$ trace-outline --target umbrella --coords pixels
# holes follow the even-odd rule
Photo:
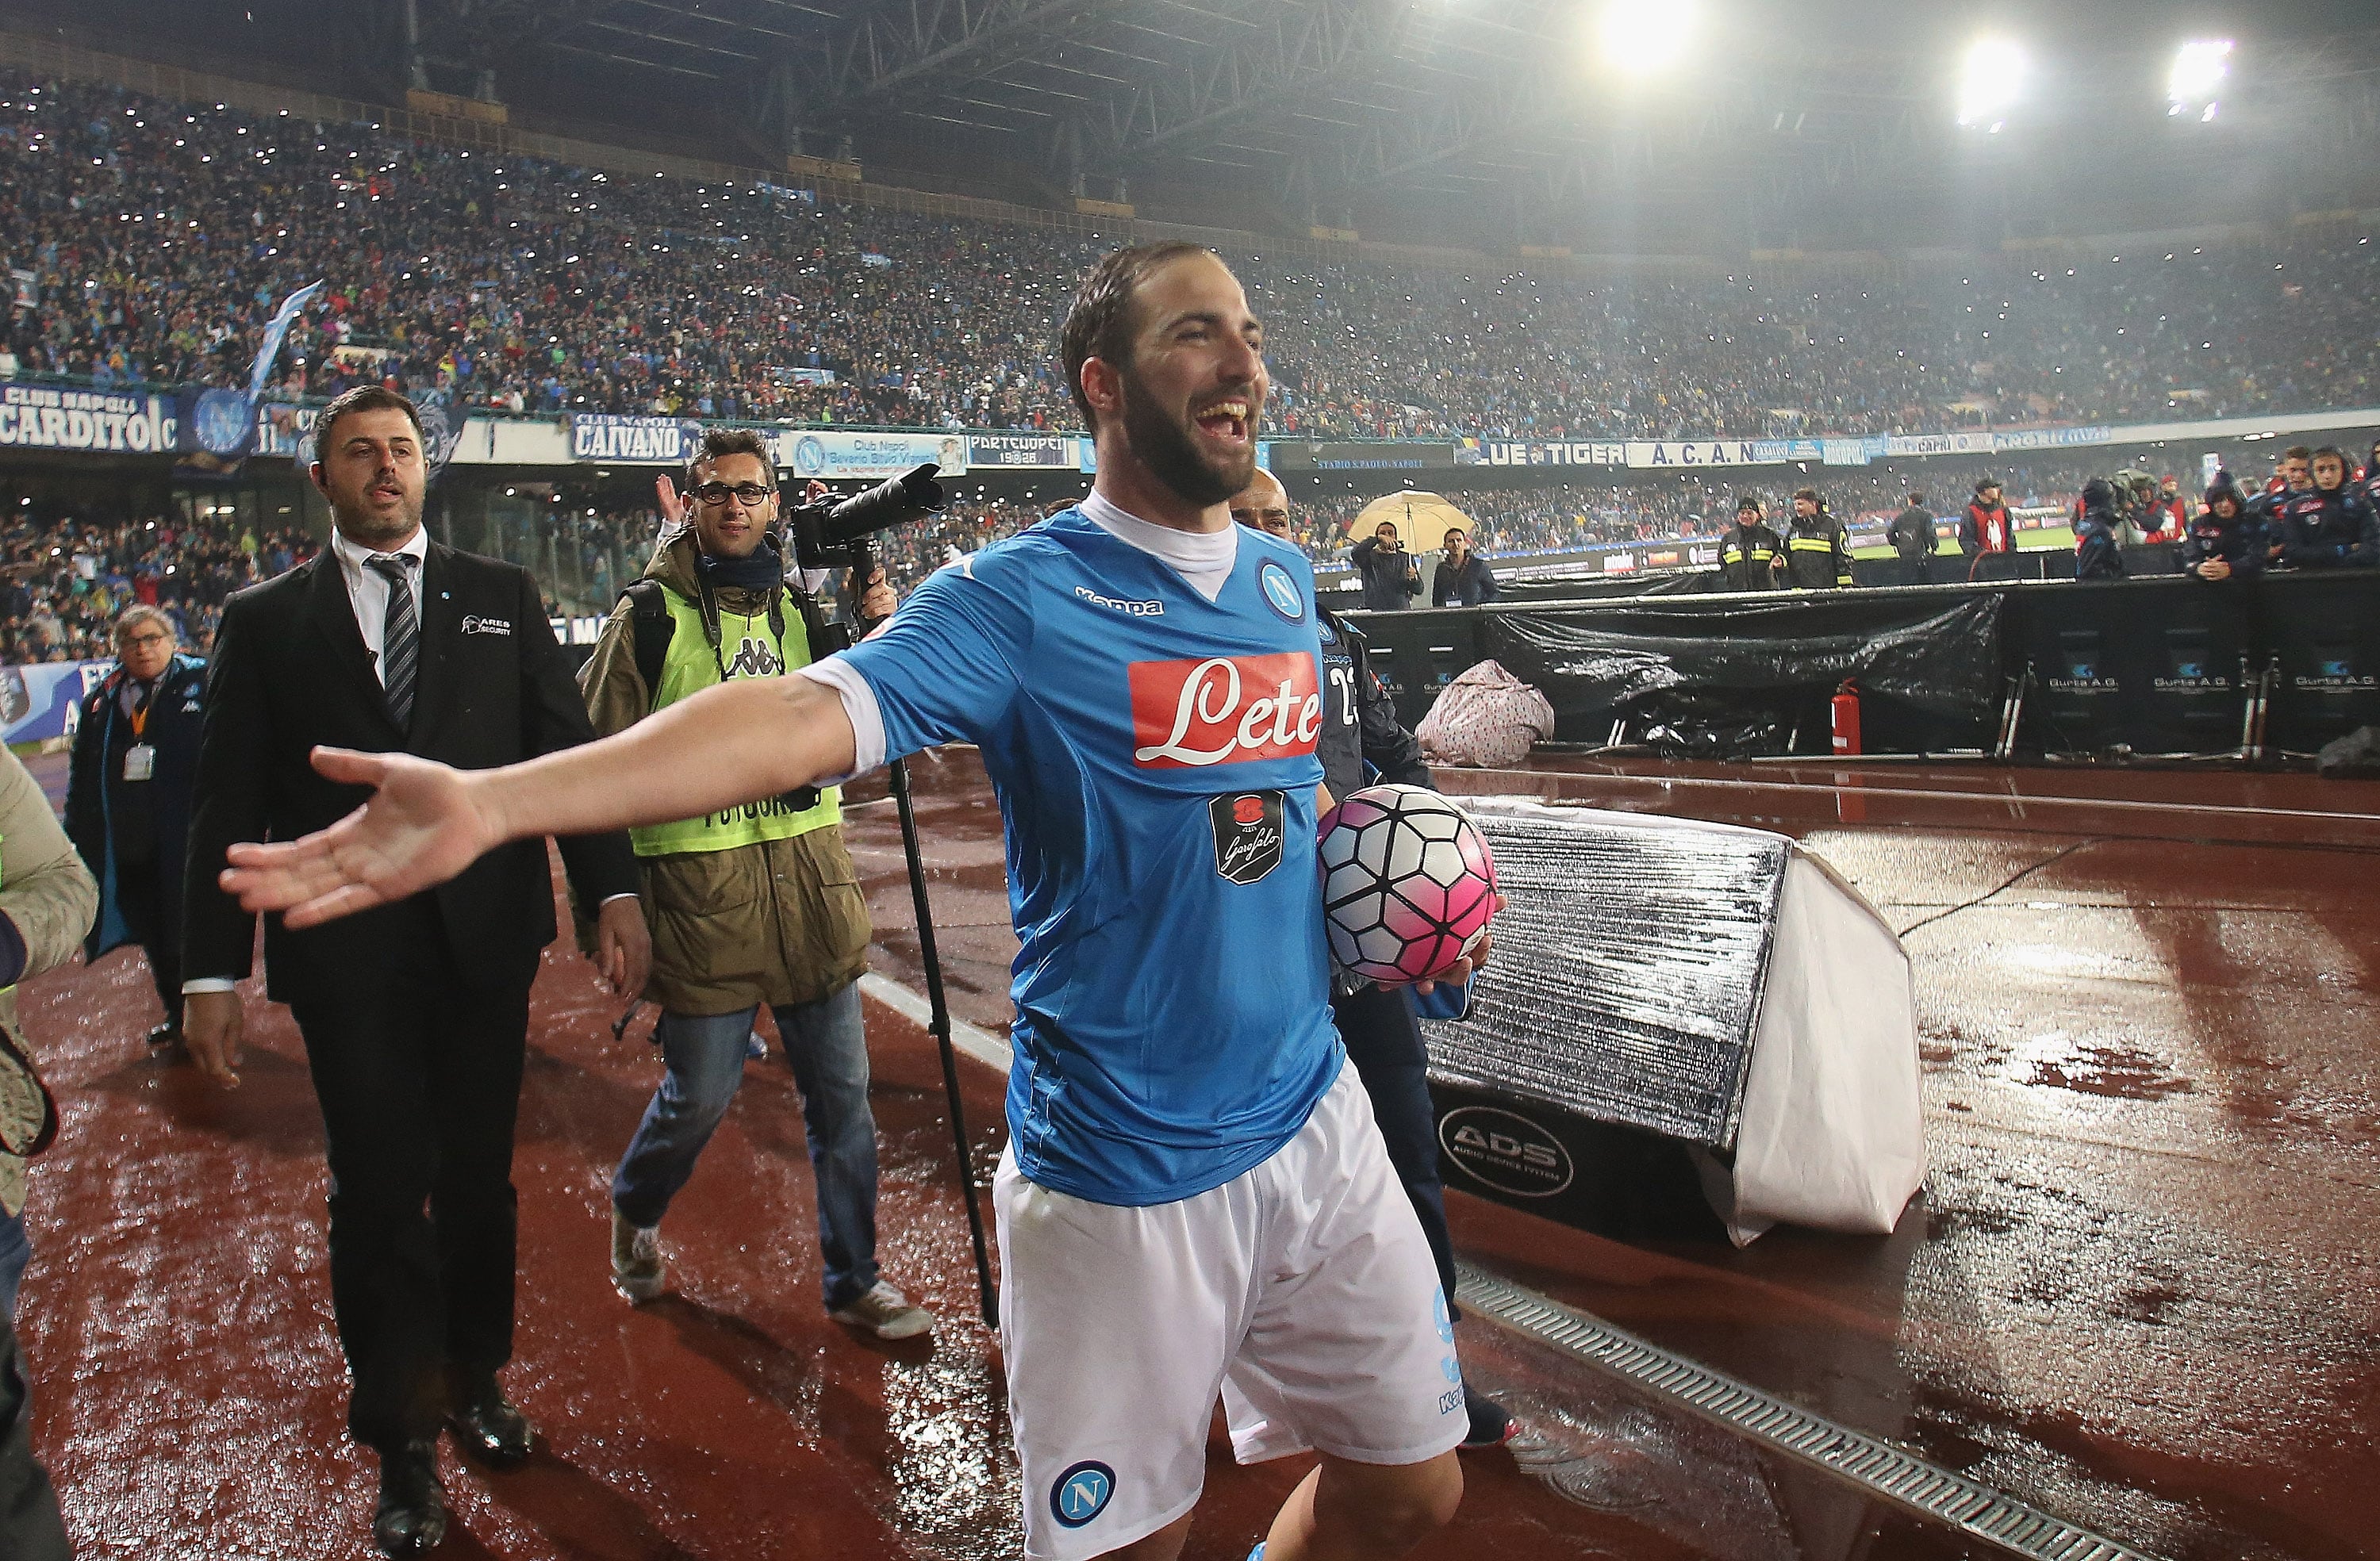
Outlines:
[[[1357,517],[1351,530],[1357,538],[1372,536],[1384,521],[1394,526],[1408,552],[1436,551],[1449,529],[1471,530],[1473,520],[1446,498],[1432,492],[1405,490],[1388,494],[1367,504]]]

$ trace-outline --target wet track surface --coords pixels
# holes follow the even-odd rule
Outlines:
[[[2374,964],[2380,954],[2380,786],[2290,777],[1871,767],[1620,768],[1577,763],[1447,778],[1451,791],[1526,792],[1784,829],[1834,864],[1902,930],[1915,964],[1933,1171],[1896,1236],[1864,1240],[1780,1228],[1742,1252],[1694,1234],[1619,1244],[1457,1194],[1449,1203],[1465,1259],[2113,1537],[2175,1559],[2379,1555],[2371,1446],[2380,1436]],[[447,1463],[458,1529],[440,1555],[507,1557],[1013,1556],[1018,1548],[997,1349],[978,1323],[935,1056],[916,1027],[871,1003],[885,1271],[939,1313],[936,1342],[864,1344],[823,1318],[797,1097],[781,1062],[751,1064],[743,1095],[664,1228],[677,1294],[639,1311],[612,1294],[606,1266],[607,1179],[659,1071],[646,1017],[614,1040],[615,1006],[574,956],[553,950],[537,996],[516,1160],[523,1225],[518,1356],[506,1379],[545,1434],[530,1467],[497,1476]],[[230,1095],[138,1055],[154,1004],[135,953],[29,983],[23,1011],[66,1110],[66,1131],[33,1174],[34,1260],[18,1313],[37,1392],[37,1436],[83,1554],[205,1557],[368,1556],[372,1462],[343,1439],[344,1372],[329,1325],[320,1124],[287,1013],[255,1002],[245,1087]],[[1470,1376],[1520,1409],[1526,1431],[1508,1450],[1470,1456],[1463,1515],[1425,1556],[1925,1558],[1999,1554],[1910,1519],[1536,1345],[1474,1321],[1461,1338]],[[1008,934],[997,815],[971,753],[913,764],[953,1009],[987,1030],[1004,1026]],[[916,937],[891,806],[855,793],[850,833],[879,924],[878,970],[916,986]],[[1237,1469],[1218,1446],[1189,1556],[1241,1561],[1299,1468]],[[982,1180],[1000,1140],[998,1079],[963,1065]]]

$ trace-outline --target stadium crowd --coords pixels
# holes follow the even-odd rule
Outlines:
[[[426,148],[355,127],[270,118],[0,71],[0,234],[17,299],[0,372],[162,382],[225,381],[244,373],[276,302],[303,283],[327,278],[324,307],[291,336],[284,388],[316,396],[383,377],[411,391],[445,388],[476,406],[912,426],[1074,427],[1053,365],[1054,325],[1075,280],[1109,242],[1088,234],[847,207],[792,189],[619,179],[580,169]],[[2380,341],[2368,243],[2276,241],[2215,252],[2161,248],[2066,266],[2016,258],[1693,278],[1647,274],[1603,281],[1230,257],[1268,320],[1278,432],[1350,436],[1642,436],[1867,433],[1977,423],[2092,422],[2369,404],[2380,397]]]
[[[0,665],[112,659],[115,615],[136,601],[161,608],[172,622],[182,645],[202,654],[211,647],[225,599],[242,586],[279,574],[311,556],[318,545],[298,529],[261,533],[235,520],[196,522],[166,515],[106,523],[54,513],[28,500],[0,530]]]

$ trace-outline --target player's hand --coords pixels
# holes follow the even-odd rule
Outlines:
[[[2227,562],[2218,558],[2204,561],[2196,569],[2202,578],[2210,581],[2221,581],[2228,578],[2233,571]]]
[[[822,481],[813,477],[805,485],[802,502],[805,506],[814,504],[832,497],[832,490]]]
[[[616,996],[632,997],[642,991],[650,969],[651,950],[649,931],[637,896],[621,894],[603,903],[598,914],[596,964]]]
[[[1492,954],[1492,933],[1484,927],[1476,940],[1465,956],[1460,959],[1431,979],[1415,983],[1416,995],[1428,996],[1441,981],[1453,985],[1464,984],[1488,964]],[[1501,912],[1508,903],[1504,896],[1498,894],[1491,915]]]
[[[504,839],[501,828],[476,802],[471,780],[455,768],[407,755],[317,747],[311,756],[315,769],[333,781],[374,786],[376,793],[360,807],[327,829],[287,842],[234,844],[218,881],[250,912],[283,911],[287,927],[301,928],[406,898],[455,877]]]
[[[244,1017],[242,1001],[237,991],[187,993],[184,998],[183,1031],[186,1043],[200,1071],[225,1088],[237,1088],[240,1082],[236,1071],[242,1060]]]
[[[684,524],[686,506],[670,475],[663,473],[656,477],[657,501],[666,526],[674,528]]]

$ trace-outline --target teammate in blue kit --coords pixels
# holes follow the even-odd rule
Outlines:
[[[1064,327],[1064,367],[1099,454],[1095,491],[1081,504],[936,575],[867,643],[785,679],[735,681],[690,697],[603,742],[510,769],[461,773],[400,755],[319,754],[325,774],[379,789],[367,805],[334,829],[295,842],[235,847],[225,886],[301,926],[418,891],[504,840],[679,818],[871,768],[887,757],[958,738],[978,744],[1002,806],[1015,928],[1010,1143],[994,1186],[1003,1265],[1001,1329],[1025,1493],[1026,1554],[1037,1561],[1178,1556],[1203,1482],[1207,1426],[1224,1382],[1257,1413],[1233,1433],[1242,1459],[1319,1454],[1266,1535],[1268,1561],[1394,1557],[1451,1519],[1463,1486],[1453,1450],[1467,1432],[1459,1365],[1433,1260],[1332,1026],[1315,860],[1322,706],[1312,574],[1299,552],[1231,523],[1227,501],[1248,482],[1267,384],[1260,329],[1235,278],[1209,250],[1178,243],[1119,251],[1087,278]]]

